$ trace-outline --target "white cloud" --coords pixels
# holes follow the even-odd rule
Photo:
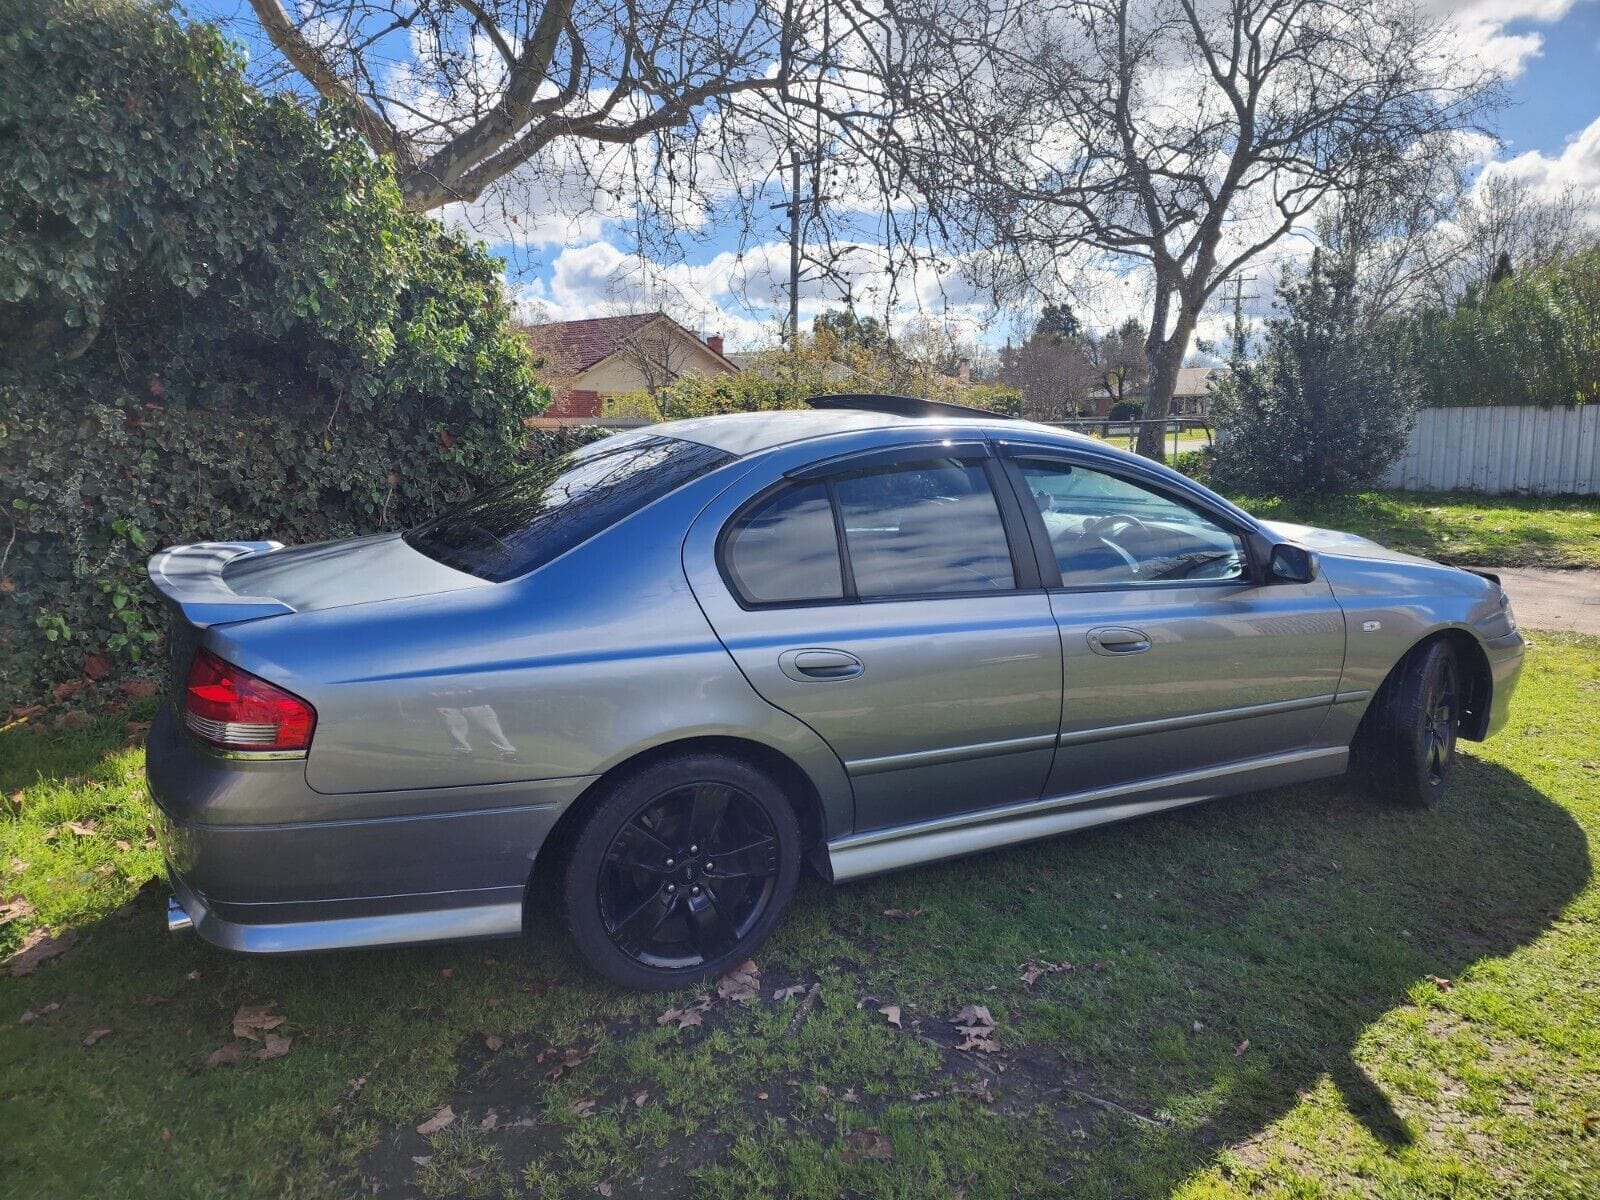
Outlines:
[[[1436,15],[1450,17],[1459,29],[1463,52],[1482,64],[1500,71],[1509,79],[1519,76],[1526,70],[1529,60],[1541,54],[1544,40],[1542,33],[1524,28],[1513,32],[1509,27],[1514,23],[1552,24],[1561,20],[1575,5],[1587,0],[1425,0],[1424,9]]]
[[[1502,175],[1510,177],[1526,185],[1537,195],[1546,199],[1556,199],[1569,188],[1588,198],[1586,214],[1591,222],[1600,224],[1600,117],[1572,138],[1559,155],[1549,156],[1537,151],[1530,151],[1507,160],[1491,163],[1484,169],[1483,176]]]

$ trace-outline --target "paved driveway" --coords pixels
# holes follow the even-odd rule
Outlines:
[[[1530,629],[1561,630],[1600,635],[1600,570],[1585,569],[1569,570],[1530,568],[1488,567],[1483,569],[1498,573],[1511,601],[1520,626]]]

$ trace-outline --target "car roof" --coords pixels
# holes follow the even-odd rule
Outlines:
[[[948,429],[955,427],[1016,436],[1021,431],[1080,441],[1094,447],[1104,445],[1083,435],[1032,422],[996,417],[943,415],[931,417],[908,417],[862,409],[791,409],[706,416],[668,422],[651,427],[650,432],[707,445],[741,457],[788,444],[834,434],[879,429]]]

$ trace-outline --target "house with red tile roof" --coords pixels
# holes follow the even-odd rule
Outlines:
[[[521,331],[543,363],[540,374],[555,397],[546,418],[575,418],[600,416],[605,399],[633,392],[652,392],[683,376],[737,374],[741,368],[724,355],[721,336],[701,338],[660,311],[527,326]]]

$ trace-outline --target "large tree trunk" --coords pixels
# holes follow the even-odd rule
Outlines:
[[[1170,337],[1160,340],[1159,328],[1152,331],[1147,347],[1150,372],[1148,393],[1136,448],[1138,453],[1157,462],[1165,462],[1165,422],[1170,413],[1180,368],[1198,317],[1185,305],[1181,305],[1175,327]]]

